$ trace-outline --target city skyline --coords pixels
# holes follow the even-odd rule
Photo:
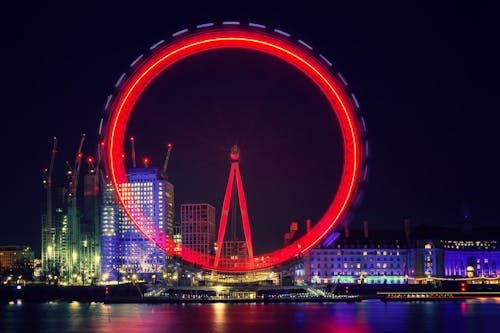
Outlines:
[[[474,222],[491,224],[498,221],[499,213],[494,203],[498,201],[498,157],[494,154],[487,164],[476,165],[494,149],[494,122],[482,123],[471,109],[478,106],[487,112],[494,110],[487,94],[477,102],[478,91],[493,89],[492,80],[485,71],[494,55],[486,55],[488,37],[493,35],[484,21],[465,35],[478,44],[481,57],[461,44],[459,37],[467,28],[460,19],[467,15],[462,7],[450,12],[438,6],[434,12],[428,13],[422,8],[435,26],[416,26],[418,14],[402,16],[408,19],[401,32],[391,31],[391,14],[378,11],[388,22],[378,22],[366,12],[361,17],[374,24],[374,31],[339,31],[343,22],[327,22],[326,16],[316,21],[310,14],[303,23],[288,19],[277,20],[265,15],[241,15],[242,10],[224,14],[239,20],[262,22],[304,38],[334,62],[334,69],[343,73],[360,102],[362,112],[368,123],[368,136],[372,152],[369,163],[370,174],[365,197],[354,218],[371,220],[375,226],[396,225],[406,217],[437,225],[458,223],[469,213]],[[282,220],[275,232],[280,240],[289,222],[298,221],[304,225],[307,218],[318,218],[336,181],[329,171],[339,161],[333,158],[324,161],[317,158],[322,151],[336,147],[335,124],[320,129],[314,141],[308,138],[317,124],[328,123],[329,114],[317,112],[315,120],[304,122],[309,109],[322,110],[323,104],[314,102],[317,93],[296,73],[278,62],[249,53],[228,52],[224,54],[208,54],[181,65],[177,71],[162,76],[143,101],[139,102],[128,130],[138,138],[138,149],[156,158],[154,165],[159,166],[168,140],[175,144],[168,176],[176,186],[177,208],[181,203],[208,202],[220,211],[229,162],[227,155],[230,146],[236,142],[242,146],[242,175],[248,197],[250,216]],[[124,26],[126,21],[115,21],[123,30],[123,36],[95,13],[96,26],[87,24],[83,13],[76,16],[75,23],[59,16],[46,23],[35,13],[24,12],[33,22],[23,21],[25,25],[12,35],[11,54],[28,65],[21,72],[7,71],[13,78],[12,95],[13,99],[27,98],[18,105],[8,103],[13,109],[33,116],[30,125],[17,114],[9,114],[9,121],[28,131],[6,152],[23,163],[16,169],[18,182],[8,181],[14,209],[8,219],[21,219],[27,231],[20,236],[19,229],[8,225],[0,243],[26,244],[38,251],[40,223],[41,170],[48,166],[52,136],[58,136],[61,143],[60,153],[57,157],[59,174],[63,174],[63,161],[73,159],[82,132],[86,132],[90,143],[95,135],[106,96],[112,91],[114,83],[132,60],[150,45],[187,25],[193,26],[207,21],[206,17],[192,17],[165,24],[145,24],[140,34],[134,35]],[[273,181],[285,182],[284,190],[274,192],[266,201],[282,207],[293,205],[304,196],[281,195],[299,182],[295,178],[305,180],[298,189],[306,194],[318,187],[318,180],[325,178],[329,186],[304,207],[289,214],[272,214],[273,205],[259,205],[260,190]],[[170,131],[162,136],[147,136],[138,124],[152,128],[145,114],[159,120],[156,104],[170,109],[170,119],[161,119]],[[36,52],[25,54],[24,38],[33,34]],[[195,187],[201,169],[212,177],[201,184],[210,191]],[[217,88],[203,90],[214,80],[232,94],[217,94]],[[246,123],[237,125],[238,137],[227,128],[240,118]],[[198,99],[173,108],[193,93],[189,88],[196,92]],[[481,82],[481,86],[463,88],[458,79],[469,82]],[[270,162],[275,164],[271,171],[282,170],[282,178],[276,179],[268,168]],[[232,75],[237,68],[245,82],[237,82]],[[263,74],[268,69],[267,84],[251,71]],[[280,134],[261,126],[264,113],[266,122]],[[211,17],[214,22],[226,19],[223,12]],[[259,96],[239,94],[251,88],[258,92]],[[241,115],[235,119],[233,110],[239,103]],[[68,26],[67,33],[56,29],[62,22]],[[172,90],[168,104],[164,98],[166,88]],[[210,120],[214,126],[207,132],[202,126]],[[25,163],[25,153],[33,155],[35,160]],[[83,152],[95,154],[89,142]],[[84,50],[86,43],[95,43],[95,49]],[[296,134],[303,126],[309,130],[301,135]],[[256,102],[252,105],[241,103],[240,99]],[[293,92],[304,92],[301,97],[291,96]],[[445,14],[446,24],[440,21],[440,14]],[[398,46],[391,46],[391,38],[399,42]],[[282,110],[289,110],[284,123]],[[31,29],[40,24],[40,31],[36,33]],[[244,63],[252,65],[245,69],[238,69]],[[26,74],[33,72],[33,77],[26,81]],[[318,27],[311,27],[311,22],[320,22]],[[35,82],[26,88],[24,82]],[[168,127],[169,121],[178,128]]]

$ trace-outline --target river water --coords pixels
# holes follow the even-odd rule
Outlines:
[[[345,333],[358,332],[500,332],[500,299],[477,299],[460,301],[400,303],[396,302],[385,303],[375,300],[356,303],[308,304],[136,304],[71,303],[24,303],[20,301],[0,305],[0,333],[21,332],[109,332],[118,333],[141,332],[170,332],[174,333],[193,332],[255,333],[277,332],[289,333],[296,332],[341,332]]]

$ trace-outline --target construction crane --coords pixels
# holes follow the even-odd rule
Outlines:
[[[52,224],[52,177],[55,159],[55,156],[57,152],[57,137],[54,137],[53,140],[53,148],[52,146],[50,165],[48,169],[44,169],[44,173],[43,180],[44,186],[47,192],[47,214],[46,218],[48,227],[50,228]]]
[[[93,174],[97,171],[96,170],[94,162],[95,161],[93,157],[92,156],[88,156],[86,160],[86,161],[88,165],[88,174]]]
[[[71,180],[69,184],[68,195],[68,200],[70,204],[68,208],[68,214],[70,218],[69,229],[70,240],[68,248],[69,252],[68,263],[69,261],[69,273],[72,275],[78,272],[79,243],[79,226],[77,208],[77,196],[76,198],[81,162],[83,156],[82,149],[87,134],[83,133],[81,138],[73,167],[71,169]]]
[[[132,160],[132,167],[135,168],[136,168],[136,162],[135,145],[135,139],[132,135],[132,137],[130,137],[131,148]]]
[[[172,147],[173,147],[172,143],[168,143],[167,146],[167,152],[163,165],[160,175],[160,178],[166,180],[167,178],[167,169],[171,153]]]
[[[75,161],[74,165],[71,169],[71,179],[69,187],[69,192],[70,196],[75,197],[77,189],[81,164],[81,160],[83,156],[82,150],[83,146],[86,136],[85,132],[82,136],[75,159]]]

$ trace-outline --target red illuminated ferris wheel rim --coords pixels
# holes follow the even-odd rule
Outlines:
[[[118,200],[137,229],[148,239],[164,250],[169,255],[180,256],[184,260],[199,267],[221,271],[251,271],[272,267],[299,256],[315,246],[346,216],[348,209],[355,199],[357,188],[360,182],[364,155],[361,129],[357,118],[355,104],[345,91],[340,81],[333,76],[329,69],[322,61],[327,62],[323,56],[321,60],[315,57],[306,43],[307,48],[293,43],[286,38],[258,30],[232,27],[203,31],[178,39],[163,47],[158,47],[154,53],[145,59],[141,56],[133,62],[134,70],[128,78],[122,75],[117,83],[120,89],[115,99],[110,105],[110,114],[105,137],[107,170]],[[329,102],[339,122],[343,140],[344,162],[340,183],[334,198],[323,216],[307,234],[284,248],[250,259],[227,260],[221,264],[214,265],[214,256],[201,253],[185,247],[180,247],[174,243],[172,239],[160,232],[138,207],[132,203],[122,185],[128,182],[123,159],[124,136],[128,121],[137,100],[153,80],[161,73],[182,59],[206,51],[227,48],[240,48],[262,52],[281,59],[297,68],[312,80],[322,92]]]

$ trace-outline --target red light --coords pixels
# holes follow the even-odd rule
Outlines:
[[[130,141],[135,141],[135,139],[132,135],[132,137],[130,137]]]
[[[172,144],[170,143],[168,143],[167,146],[168,148],[172,148]]]
[[[175,41],[159,50],[141,63],[122,86],[122,90],[118,92],[111,114],[106,136],[109,140],[106,166],[119,201],[135,226],[145,237],[171,255],[181,256],[184,260],[208,269],[216,269],[220,271],[247,271],[272,267],[304,253],[318,244],[336,225],[347,213],[348,208],[356,198],[356,189],[362,178],[363,170],[361,166],[364,154],[361,136],[361,129],[356,114],[355,104],[344,90],[342,83],[334,77],[320,59],[313,58],[309,51],[289,41],[261,31],[249,31],[232,27],[200,32]],[[126,128],[135,104],[144,91],[157,76],[179,61],[190,56],[207,51],[226,48],[253,50],[277,57],[295,67],[307,76],[319,88],[330,104],[340,125],[343,142],[343,169],[338,188],[330,204],[325,213],[309,232],[287,247],[254,258],[228,259],[222,257],[218,267],[214,266],[215,255],[206,255],[185,247],[180,247],[169,237],[161,232],[150,220],[135,201],[127,198],[117,184],[128,183],[123,160],[119,157],[122,153]]]
[[[105,287],[105,295],[109,295],[109,288],[107,287]]]
[[[126,154],[122,153],[121,156],[122,159],[125,159],[126,158]]]
[[[90,164],[94,163],[94,158],[90,156],[87,158],[87,162]]]

